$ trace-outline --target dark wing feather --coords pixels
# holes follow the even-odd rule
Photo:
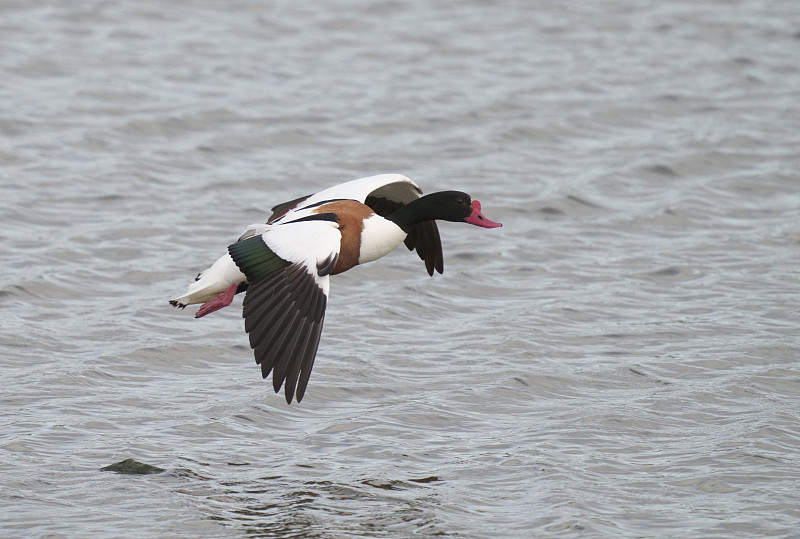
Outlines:
[[[425,263],[429,275],[433,276],[434,270],[443,273],[443,257],[441,241],[436,221],[425,221],[414,226],[404,241],[409,250],[416,250],[419,256]],[[369,196],[364,203],[377,214],[384,217],[392,213],[405,204],[381,197]]]
[[[314,277],[303,265],[290,263],[278,257],[266,246],[261,237],[257,236],[229,246],[229,251],[234,261],[248,279],[249,284],[243,304],[245,327],[256,361],[260,366],[264,378],[273,372],[273,387],[277,393],[283,384],[287,402],[291,403],[296,393],[298,403],[305,393],[320,338],[327,298]]]
[[[291,403],[296,390],[298,402],[302,399],[319,342],[327,299],[323,291],[317,285],[312,275],[301,265],[291,265],[271,278],[251,283],[243,303],[243,315],[257,364],[261,365],[262,375],[264,379],[273,372],[273,387],[277,393],[284,384],[287,403]]]
[[[307,195],[290,201],[282,203],[277,205],[272,208],[273,213],[267,221],[267,223],[270,223],[284,215],[289,211],[294,208],[300,203],[307,199],[313,195]]]

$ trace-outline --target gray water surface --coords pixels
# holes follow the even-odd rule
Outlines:
[[[400,537],[440,535],[458,537],[668,537],[795,536],[800,522],[800,310],[800,11],[795,2],[475,2],[452,3],[400,1],[272,2],[0,3],[0,182],[0,376],[0,530],[3,537],[219,537]],[[344,181],[381,172],[404,172],[427,190],[460,189],[481,200],[485,215],[505,225],[493,231],[444,222],[445,274],[430,279],[415,254],[403,250],[334,278],[320,349],[304,402],[289,406],[261,378],[244,334],[239,298],[231,307],[199,320],[166,304],[251,223],[262,221],[272,205]],[[129,457],[167,472],[133,477],[99,470]]]

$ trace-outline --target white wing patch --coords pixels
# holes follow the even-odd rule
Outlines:
[[[363,203],[369,195],[383,196],[398,202],[406,203],[420,196],[421,190],[418,185],[404,175],[398,174],[383,174],[354,180],[337,185],[316,193],[304,201],[300,206],[305,207],[325,200],[342,199],[356,200]]]
[[[333,257],[338,256],[341,243],[341,234],[336,223],[331,221],[319,220],[315,221],[290,222],[275,226],[261,225],[269,228],[261,234],[264,242],[275,254],[287,261],[302,264],[310,274],[314,275],[320,288],[324,287],[327,295],[327,278],[323,279],[318,276],[318,266],[323,265]]]

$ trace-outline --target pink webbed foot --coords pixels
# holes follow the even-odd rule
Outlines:
[[[230,286],[223,292],[203,304],[195,315],[195,318],[199,318],[229,305],[232,301],[238,288],[238,283]]]

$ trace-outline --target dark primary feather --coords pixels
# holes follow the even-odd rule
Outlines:
[[[229,251],[234,261],[248,279],[249,284],[243,304],[243,317],[251,346],[254,350],[255,360],[261,367],[263,378],[273,372],[273,387],[277,393],[283,384],[287,402],[291,403],[295,393],[299,402],[303,397],[310,375],[320,338],[327,298],[312,276],[302,264],[292,264],[280,258],[266,246],[261,237],[257,236],[231,245]]]
[[[414,226],[407,236],[404,242],[409,250],[416,250],[419,256],[425,263],[428,273],[432,276],[435,270],[443,274],[443,258],[442,247],[438,227],[435,221],[425,221]],[[402,203],[393,201],[380,197],[368,196],[365,203],[379,215],[385,217],[405,205]]]
[[[273,387],[277,393],[284,384],[286,400],[291,403],[296,390],[298,402],[303,397],[313,364],[321,333],[327,299],[323,292],[317,285],[312,275],[301,265],[291,265],[268,278],[251,283],[243,304],[243,315],[251,346],[254,350],[256,363],[260,365],[264,379],[273,371]]]
[[[435,221],[425,221],[415,225],[404,242],[410,251],[416,249],[420,258],[424,261],[429,275],[433,275],[434,269],[441,274],[443,273],[443,255],[440,237],[437,225]]]

